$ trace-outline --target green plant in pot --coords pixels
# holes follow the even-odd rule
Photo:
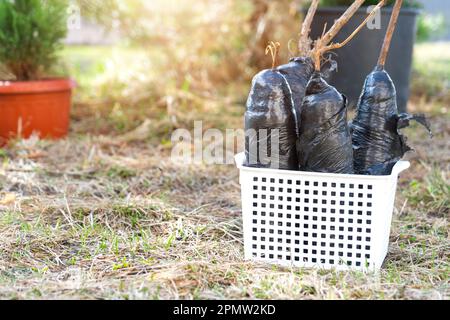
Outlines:
[[[57,54],[67,33],[67,17],[69,4],[67,0],[1,0],[0,5],[0,145],[12,138],[19,137],[27,138],[33,133],[37,134],[42,138],[57,138],[64,137],[68,132],[72,90],[74,86],[74,82],[66,78],[52,78],[49,74],[51,69],[57,62]]]
[[[386,0],[386,5],[381,11],[381,15],[374,20],[380,24],[375,23],[362,29],[360,33],[345,47],[332,57],[338,64],[338,69],[330,77],[329,82],[348,97],[350,106],[354,107],[358,101],[361,89],[367,74],[371,72],[374,62],[382,45],[392,11],[393,0]],[[392,43],[391,50],[387,61],[386,68],[392,77],[397,89],[398,106],[401,112],[406,112],[410,91],[410,80],[412,67],[413,49],[416,36],[418,8],[421,6],[417,0],[404,0],[397,27]],[[334,20],[341,15],[345,8],[352,4],[354,0],[321,0],[319,7],[312,25],[311,35],[313,39],[319,38],[323,32],[325,24],[331,26]],[[363,19],[367,14],[368,6],[376,5],[380,0],[366,0],[363,7],[358,11],[343,29],[336,40],[338,42],[346,38]]]

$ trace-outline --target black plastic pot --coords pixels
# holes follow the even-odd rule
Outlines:
[[[336,51],[333,59],[338,62],[338,70],[330,76],[329,82],[348,97],[351,108],[355,106],[361,93],[365,78],[376,66],[386,31],[392,12],[392,8],[383,8],[381,15],[381,29],[370,29],[365,26],[354,39],[344,47]],[[419,10],[406,8],[402,10],[398,22],[387,61],[386,68],[396,85],[399,111],[406,112],[410,91],[410,82],[414,44],[416,35],[416,20]],[[328,30],[334,22],[347,9],[344,7],[319,8],[314,19],[311,32],[312,39],[318,39],[322,34],[326,22]],[[367,16],[368,9],[366,7],[359,10],[333,41],[338,43],[348,37]]]

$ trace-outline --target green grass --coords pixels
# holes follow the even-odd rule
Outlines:
[[[449,213],[450,203],[450,187],[445,172],[436,166],[423,181],[413,180],[410,183],[409,189],[406,195],[411,204],[418,207],[419,206],[433,214],[438,216],[447,217]]]
[[[448,113],[447,107],[450,100],[450,43],[445,42],[441,43],[423,43],[416,45],[414,59],[414,70],[412,78],[412,90],[413,96],[421,98],[426,101],[436,104],[435,108],[429,111],[436,113]]]
[[[120,96],[120,92],[125,89],[124,87],[131,74],[136,71],[141,62],[148,59],[149,55],[141,49],[134,48],[103,46],[68,46],[60,54],[61,61],[64,61],[62,72],[69,75],[76,80],[79,87],[76,97],[78,102],[109,99],[117,100]],[[132,83],[127,84],[132,86]]]
[[[449,51],[450,43],[444,42],[439,43],[423,43],[416,45],[415,52],[414,69],[425,75],[428,74],[433,74],[437,77],[448,80],[450,77],[450,53]]]

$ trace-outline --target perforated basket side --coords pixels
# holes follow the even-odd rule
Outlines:
[[[352,175],[337,175],[248,168],[239,166],[242,194],[245,259],[294,266],[345,269],[372,270],[380,268],[385,257],[388,240],[397,180],[397,175],[381,177],[372,177]],[[391,196],[386,198],[386,193]]]

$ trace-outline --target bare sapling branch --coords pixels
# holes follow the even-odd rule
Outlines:
[[[395,32],[396,27],[398,19],[401,9],[403,1],[404,0],[396,0],[393,10],[389,25],[387,31],[384,41],[383,45],[378,62],[378,66],[384,67],[386,62],[390,47],[394,32]]]
[[[345,24],[346,25],[360,7],[361,7],[365,0],[355,0],[355,1],[344,13],[339,19],[335,21],[335,22],[328,32],[322,37],[322,42],[321,40],[322,45],[326,46],[327,45],[333,40],[342,28]]]
[[[328,51],[340,48],[344,46],[354,38],[359,32],[377,13],[384,5],[384,0],[382,0],[370,13],[363,22],[359,25],[357,29],[355,29],[353,33],[346,39],[343,42],[330,45],[324,48],[324,51]]]
[[[299,45],[299,55],[302,56],[307,56],[310,54],[312,41],[310,39],[310,34],[312,22],[318,7],[319,3],[320,0],[313,0],[303,23],[300,36]]]
[[[356,0],[353,4],[335,23],[328,32],[315,42],[313,53],[313,58],[315,63],[315,67],[316,71],[320,71],[321,67],[321,59],[323,54],[328,51],[340,48],[344,46],[354,38],[359,32],[375,15],[385,4],[385,0],[381,0],[378,4],[370,13],[362,23],[354,30],[352,34],[348,37],[343,42],[329,45],[332,40],[347,22],[348,22],[364,1],[360,1]]]

